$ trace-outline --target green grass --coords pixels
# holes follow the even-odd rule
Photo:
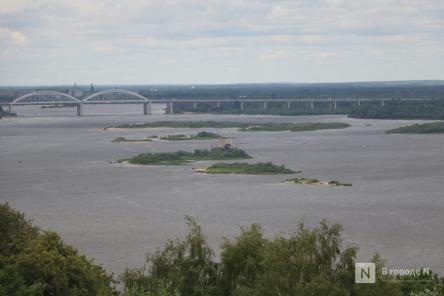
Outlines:
[[[214,148],[210,150],[202,150],[196,149],[194,152],[180,151],[175,152],[151,153],[140,154],[136,156],[129,159],[124,159],[118,160],[119,163],[123,162],[127,162],[132,164],[151,165],[181,165],[196,161],[207,160],[220,160],[243,159],[247,159],[252,158],[245,151],[238,149],[225,150],[221,148]]]
[[[290,174],[299,173],[301,172],[294,171],[282,165],[282,166],[275,165],[270,162],[266,163],[258,163],[254,164],[242,163],[217,163],[212,165],[205,169],[196,169],[197,172],[201,172],[211,174],[256,174],[263,175],[286,174]]]
[[[206,140],[219,139],[223,139],[225,138],[215,133],[203,131],[193,135],[189,136],[181,134],[176,135],[172,135],[162,136],[159,138],[162,140],[174,141],[193,140]]]
[[[236,128],[242,131],[290,131],[294,132],[303,131],[312,131],[326,129],[341,129],[349,127],[350,125],[346,123],[336,122],[327,122],[323,123],[319,122],[291,123],[255,123],[233,122],[203,121],[161,121],[157,122],[151,122],[143,123],[127,124],[112,126],[115,128],[152,128],[159,127],[182,128]]]
[[[341,129],[351,126],[346,123],[334,122],[318,123],[312,123],[309,122],[305,123],[277,123],[255,124],[249,126],[241,128],[240,130],[245,131],[289,131],[294,132],[307,131],[311,131],[327,129]]]
[[[402,127],[394,129],[388,130],[385,132],[388,134],[425,134],[444,133],[444,122],[432,122],[434,123],[416,124]]]
[[[330,181],[322,181],[317,179],[311,178],[306,178],[302,177],[300,178],[294,178],[288,179],[283,182],[288,183],[301,184],[316,185],[322,185],[335,186],[333,187],[340,186],[352,186],[352,184],[350,183],[345,183],[334,180]]]
[[[151,142],[152,140],[148,138],[142,139],[128,139],[124,137],[117,137],[112,140],[113,143],[130,142],[128,143],[137,142]]]

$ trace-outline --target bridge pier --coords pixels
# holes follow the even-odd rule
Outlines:
[[[290,101],[287,101],[287,109],[290,109],[290,105],[291,105]]]
[[[310,108],[313,109],[314,109],[314,101],[310,101]]]
[[[172,99],[169,103],[169,107],[168,105],[169,109],[169,113],[172,115],[174,110],[173,109],[173,103]]]
[[[196,99],[193,103],[193,108],[196,109],[197,109],[197,103]]]
[[[151,102],[147,102],[143,104],[143,114],[146,115],[151,115]]]
[[[217,101],[217,108],[220,108],[220,101]]]
[[[383,99],[381,102],[381,106],[385,106],[385,101]]]
[[[9,104],[8,107],[8,112],[11,113],[12,113],[12,104]]]
[[[268,101],[264,100],[263,105],[263,109],[266,110],[267,108],[267,102]]]
[[[83,105],[82,103],[78,103],[77,106],[77,116],[82,116],[83,110]]]
[[[357,102],[358,107],[359,106],[361,106],[361,101],[359,99]]]
[[[244,103],[242,100],[240,103],[240,110],[243,111],[244,109]]]
[[[337,101],[334,101],[334,103],[333,108],[336,109],[337,109]]]

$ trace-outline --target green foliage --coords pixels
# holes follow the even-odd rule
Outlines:
[[[127,161],[132,164],[153,165],[181,165],[195,161],[206,160],[215,160],[238,159],[245,159],[252,158],[243,150],[239,149],[235,149],[225,150],[222,148],[217,147],[210,150],[203,150],[197,149],[193,152],[181,151],[166,153],[168,152],[156,153],[150,153],[140,154],[134,157],[127,160],[119,160],[119,162]]]
[[[106,273],[100,266],[94,264],[83,256],[79,255],[73,247],[64,244],[58,235],[52,232],[42,232],[29,221],[25,219],[24,215],[10,208],[8,204],[0,204],[0,295],[103,295],[115,295],[116,291],[112,287],[112,277]]]
[[[278,166],[270,162],[266,163],[258,163],[254,164],[242,163],[217,163],[208,167],[204,171],[205,173],[214,174],[258,174],[262,175],[281,174],[288,174],[299,173],[283,166],[284,165]]]
[[[153,254],[147,255],[147,267],[139,269],[128,270],[121,276],[121,280],[125,285],[125,291],[137,290],[143,293],[152,293],[146,295],[162,295],[157,292],[163,290],[168,295],[176,295],[176,294],[193,296],[194,295],[217,295],[217,265],[213,260],[214,254],[212,249],[207,245],[206,238],[202,232],[201,228],[191,217],[186,217],[187,223],[190,230],[185,240],[168,241],[163,250],[158,250]]]
[[[312,178],[308,178],[301,177],[297,178],[293,178],[287,179],[283,182],[289,183],[300,184],[321,185],[338,186],[352,186],[352,184],[350,183],[346,183],[334,180],[330,181],[323,181],[316,179]]]
[[[328,122],[322,123],[316,122],[312,123],[309,122],[305,123],[277,123],[257,124],[246,127],[240,129],[243,131],[289,131],[294,132],[307,131],[311,131],[327,129],[341,129],[349,127],[350,125],[346,123],[334,122]]]
[[[321,123],[317,122],[293,123],[255,123],[233,122],[205,121],[161,121],[157,122],[153,122],[130,124],[118,125],[112,127],[119,128],[148,128],[161,127],[184,128],[237,128],[243,131],[290,131],[294,132],[303,131],[310,131],[326,129],[340,129],[349,127],[350,125],[346,123],[336,122],[329,122]]]
[[[141,139],[128,139],[124,137],[117,137],[113,139],[112,142],[116,143],[127,142],[131,143],[134,142],[149,142],[153,141],[149,138]]]
[[[242,228],[239,236],[231,240],[225,238],[221,248],[220,261],[215,261],[213,252],[209,247],[200,227],[188,216],[189,233],[184,240],[169,241],[163,248],[148,256],[145,266],[139,269],[127,270],[120,278],[125,287],[125,295],[145,295],[266,296],[286,295],[291,296],[414,296],[442,296],[442,280],[435,275],[429,276],[424,283],[418,282],[418,278],[404,278],[399,282],[397,278],[377,272],[376,284],[354,284],[354,271],[357,248],[352,246],[344,247],[341,236],[343,228],[338,224],[332,224],[322,220],[316,228],[308,229],[301,223],[295,232],[285,236],[281,234],[273,239],[266,239],[261,225],[254,224],[247,228]],[[371,261],[376,264],[376,270],[380,270],[385,264],[378,254]]]
[[[189,136],[181,134],[173,135],[169,135],[160,137],[160,139],[165,140],[173,141],[190,140],[206,140],[217,139],[221,139],[225,138],[215,133],[203,131],[193,135]]]
[[[387,134],[395,134],[393,133],[402,134],[425,134],[440,133],[444,133],[444,122],[434,122],[432,123],[416,124],[398,128],[389,130],[386,131]]]
[[[353,108],[349,114],[349,117],[358,118],[388,119],[444,119],[444,100],[433,100],[435,101],[421,102],[407,102],[395,101],[386,103],[385,106],[370,104],[362,104],[361,106]]]

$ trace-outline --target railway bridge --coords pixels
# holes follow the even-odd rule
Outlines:
[[[138,104],[143,106],[143,115],[151,115],[152,103],[160,103],[167,104],[168,114],[174,114],[174,103],[192,103],[195,110],[199,103],[212,103],[219,108],[222,104],[230,102],[238,102],[240,110],[244,110],[247,103],[257,103],[261,104],[263,109],[267,109],[269,104],[277,102],[282,103],[286,108],[290,108],[291,104],[305,102],[313,109],[316,103],[330,103],[335,110],[340,102],[351,102],[360,106],[362,102],[376,102],[384,106],[386,102],[395,101],[428,101],[434,99],[428,96],[418,96],[414,97],[402,96],[302,96],[271,98],[248,98],[244,97],[240,98],[215,97],[209,98],[192,98],[176,99],[172,98],[150,99],[135,92],[123,89],[109,89],[97,92],[89,95],[82,99],[79,99],[69,94],[58,91],[50,90],[42,90],[34,91],[18,97],[11,102],[5,103],[1,103],[0,106],[7,107],[9,112],[13,112],[14,106],[33,105],[46,106],[62,104],[60,105],[76,106],[76,114],[80,117],[83,113],[83,106],[90,104]]]

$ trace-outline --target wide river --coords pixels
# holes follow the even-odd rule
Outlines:
[[[344,226],[344,244],[357,244],[360,248],[357,261],[366,262],[377,251],[386,260],[389,267],[400,268],[429,267],[444,275],[444,135],[386,135],[385,130],[421,121],[367,120],[350,119],[343,116],[302,116],[296,117],[197,115],[162,115],[159,107],[153,116],[139,115],[142,107],[130,106],[118,111],[119,106],[88,107],[83,117],[76,117],[72,108],[39,110],[34,107],[15,108],[21,117],[0,119],[0,202],[7,202],[43,228],[57,231],[67,243],[71,244],[111,272],[120,273],[127,267],[142,267],[146,251],[153,251],[168,239],[182,236],[187,232],[183,216],[192,215],[203,226],[210,243],[217,250],[224,236],[231,238],[239,233],[239,227],[258,222],[264,227],[268,237],[293,231],[301,220],[311,227],[324,218]],[[207,129],[233,138],[234,143],[254,157],[251,162],[271,162],[302,171],[304,177],[351,182],[353,187],[332,187],[280,183],[287,176],[209,175],[192,173],[192,167],[206,166],[210,161],[181,166],[135,166],[111,163],[116,160],[144,152],[190,150],[218,145],[218,141],[162,141],[135,143],[110,143],[114,137],[140,138],[152,135],[180,133],[191,134],[198,130],[165,128],[122,130],[103,130],[107,125],[160,120],[201,120],[279,122],[316,122],[337,121],[350,123],[352,127],[346,129],[305,132],[241,132],[230,129]]]

